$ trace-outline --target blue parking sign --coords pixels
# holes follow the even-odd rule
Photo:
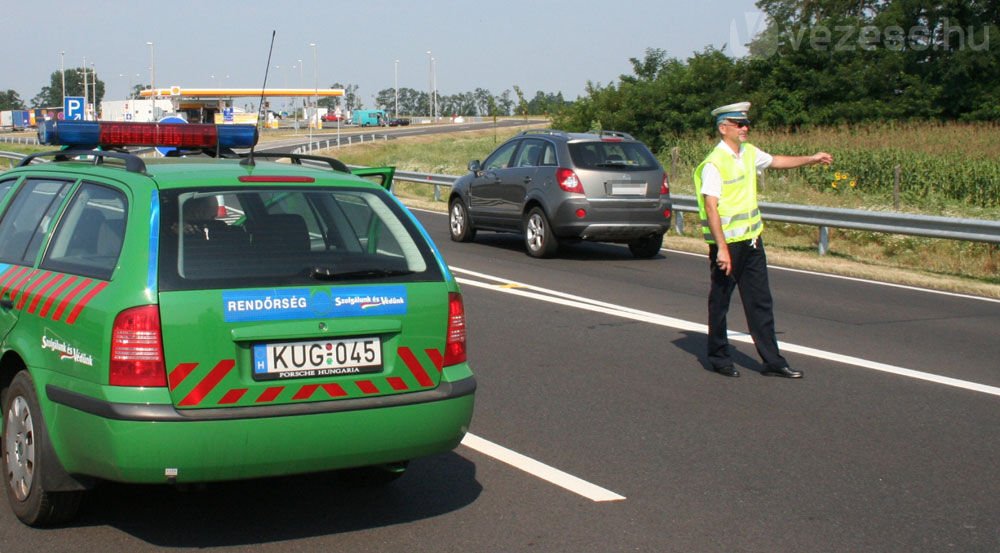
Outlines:
[[[84,97],[65,97],[64,102],[64,120],[84,120]]]

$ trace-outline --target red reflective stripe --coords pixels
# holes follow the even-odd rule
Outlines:
[[[210,372],[207,377],[198,384],[178,405],[182,406],[198,405],[209,394],[235,365],[235,360],[223,360],[218,363]]]
[[[276,386],[274,387],[269,387],[257,398],[256,403],[265,403],[274,401],[277,397],[285,388],[284,386]]]
[[[356,384],[361,391],[366,394],[375,394],[379,392],[378,388],[376,386],[372,381],[366,380],[361,380],[356,382]]]
[[[335,398],[347,396],[347,392],[338,384],[324,384],[320,386],[332,397]]]
[[[442,353],[438,350],[434,349],[426,349],[425,352],[428,356],[438,371],[441,372],[443,368],[443,363],[444,361]]]
[[[21,296],[21,298],[16,308],[19,310],[23,308],[31,294],[39,285],[50,277],[53,273],[44,272],[41,277],[37,279],[32,283],[28,287]]]
[[[320,385],[315,384],[310,385],[306,385],[301,387],[292,398],[294,400],[305,400],[310,398],[319,386]]]
[[[40,317],[45,317],[54,301],[60,294],[78,279],[74,276],[70,276],[47,300],[39,314]]]
[[[169,373],[168,377],[169,389],[172,391],[179,386],[188,375],[197,367],[198,363],[181,363],[174,370]]]
[[[49,280],[47,284],[39,291],[38,295],[36,295],[29,308],[29,313],[34,313],[42,297],[45,297],[50,288],[63,279],[63,275],[59,274],[55,274],[55,278]]]
[[[102,281],[87,293],[73,309],[66,321],[67,324],[73,324],[82,310],[89,302],[94,297],[104,289],[109,283]]]
[[[240,388],[236,389],[233,389],[227,392],[224,396],[219,402],[220,405],[230,404],[238,402],[248,390],[244,388]]]
[[[25,285],[28,281],[38,273],[38,271],[34,270],[24,277],[19,279],[17,283],[12,286],[10,293],[10,299],[13,301],[21,292],[21,287]]]
[[[53,320],[58,321],[69,304],[71,300],[92,282],[91,279],[85,279],[80,283],[60,302],[59,306],[53,315]]]
[[[10,289],[11,285],[25,273],[30,268],[24,267],[20,268],[16,268],[11,272],[7,273],[3,280],[7,282],[6,283],[2,291],[0,291],[0,295],[5,294]]]
[[[399,356],[405,363],[420,385],[424,387],[429,387],[433,386],[433,382],[410,349],[407,347],[399,347],[398,352]]]
[[[386,380],[392,388],[397,391],[404,391],[410,389],[403,380],[402,378],[396,377],[391,377]]]

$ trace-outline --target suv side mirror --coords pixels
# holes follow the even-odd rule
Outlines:
[[[469,171],[477,174],[481,172],[481,162],[478,160],[473,160],[469,162],[468,167]]]

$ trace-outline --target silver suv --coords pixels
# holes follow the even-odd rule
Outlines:
[[[627,243],[633,255],[640,258],[654,257],[661,247],[663,235],[669,228],[672,214],[667,177],[661,165],[644,144],[625,133],[604,130],[597,134],[570,133],[554,130],[524,131],[501,145],[483,163],[477,160],[469,162],[470,173],[461,177],[454,183],[449,201],[450,234],[453,241],[472,242],[478,230],[523,233],[528,254],[535,257],[550,257],[556,253],[560,242],[584,240]]]

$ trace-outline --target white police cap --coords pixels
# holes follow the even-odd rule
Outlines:
[[[722,106],[715,109],[711,112],[712,116],[716,118],[716,123],[720,123],[724,120],[729,119],[744,119],[748,118],[748,113],[751,106],[751,102],[739,102],[737,103]]]

